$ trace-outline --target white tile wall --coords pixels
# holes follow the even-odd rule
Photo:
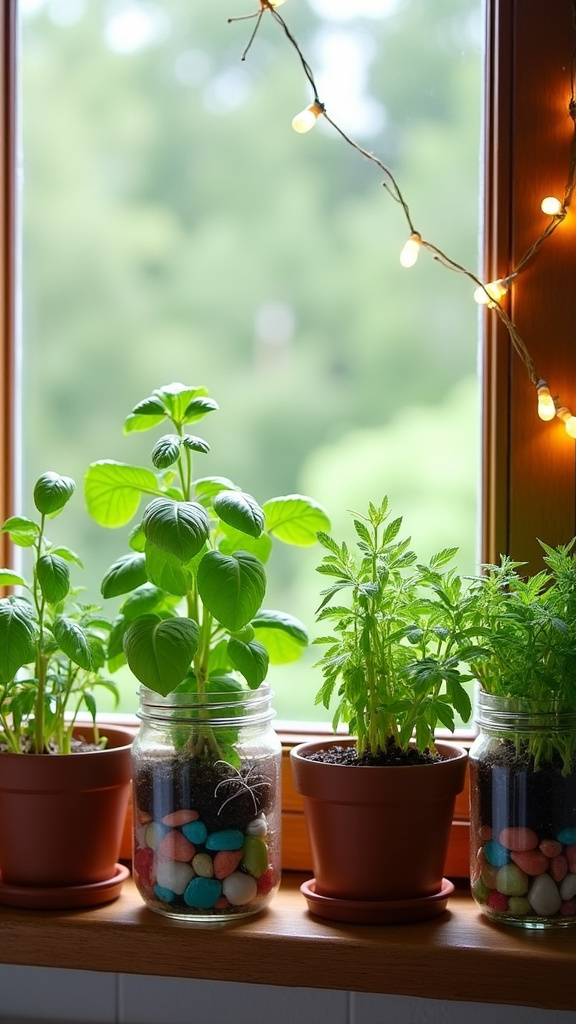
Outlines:
[[[67,1024],[326,1024],[482,1024],[576,1024],[576,995],[574,1011],[556,1011],[531,1008],[430,1000],[412,997],[387,996],[319,990],[204,981],[0,965],[0,1024],[46,1024],[57,1021]]]

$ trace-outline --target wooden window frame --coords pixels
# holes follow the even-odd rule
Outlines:
[[[567,113],[574,32],[570,0],[487,0],[488,17],[485,109],[484,280],[491,280],[507,274],[545,226],[538,205],[545,194],[564,195],[574,126]],[[538,537],[550,544],[565,543],[576,534],[576,448],[559,421],[544,425],[536,416],[535,390],[498,317],[487,310],[483,334],[482,495],[482,561],[493,562],[504,552],[536,569],[541,565]],[[0,342],[0,522],[15,510],[16,446],[17,345],[16,328],[16,0],[5,0],[0,7],[0,225],[3,255],[0,282],[1,335]],[[576,322],[576,247],[573,242],[575,216],[570,211],[564,223],[518,278],[511,292],[508,310],[551,389],[576,411],[576,364],[571,331]],[[286,731],[282,734],[284,754],[284,866],[301,870],[310,866],[300,800],[292,789],[288,761],[290,746],[302,736]],[[463,795],[457,808],[448,874],[462,875],[467,872],[467,794]],[[0,560],[7,565],[7,538],[0,533]]]

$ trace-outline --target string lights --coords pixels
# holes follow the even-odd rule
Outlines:
[[[331,119],[319,97],[313,72],[305,58],[300,46],[278,9],[286,0],[259,0],[259,9],[252,14],[228,19],[229,23],[255,19],[255,25],[241,59],[246,58],[260,27],[263,16],[267,13],[277,22],[298,57],[303,71],[313,92],[313,101],[292,119],[292,128],[301,135],[310,131],[321,115],[345,142],[359,154],[378,167],[384,175],[382,186],[401,207],[409,229],[409,236],[399,255],[401,265],[406,268],[414,267],[422,250],[428,251],[432,257],[447,269],[465,276],[475,284],[474,299],[477,303],[495,311],[508,333],[512,345],[522,361],[537,392],[537,413],[542,421],[562,420],[568,435],[576,440],[576,416],[552,394],[546,381],[541,378],[516,325],[509,316],[502,303],[512,283],[537,253],[546,240],[554,233],[566,217],[576,183],[576,44],[573,50],[570,66],[570,97],[567,110],[574,126],[570,146],[570,166],[563,199],[553,196],[544,197],[540,205],[541,211],[551,219],[546,227],[522,256],[517,265],[505,277],[484,283],[472,272],[423,237],[415,228],[407,202],[392,171],[373,153],[366,150],[352,139]],[[576,31],[576,0],[571,0],[573,20]]]

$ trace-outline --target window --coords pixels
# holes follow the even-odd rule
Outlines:
[[[539,202],[543,195],[564,190],[572,125],[566,113],[572,27],[569,1],[557,0],[552,10],[541,11],[537,0],[515,5],[509,0],[491,2],[488,63],[487,133],[486,241],[487,279],[497,277],[523,253],[541,228]],[[574,447],[558,423],[543,425],[535,416],[534,391],[499,324],[488,313],[484,368],[484,419],[483,558],[491,561],[504,549],[536,565],[538,536],[553,544],[567,539],[575,533]],[[519,279],[512,292],[512,313],[535,361],[555,393],[576,405],[576,388],[572,336],[576,299],[573,288],[576,255],[572,241],[573,214]],[[12,504],[14,472],[12,460],[14,391],[12,272],[13,234],[10,230],[14,196],[13,178],[7,174],[2,195],[4,223],[8,238],[3,283],[5,314],[2,391],[2,467],[6,484],[0,496],[5,512]],[[4,55],[14,31],[15,4],[7,4],[3,11]],[[8,61],[3,75],[3,103],[11,112],[14,93]],[[12,117],[3,119],[5,157],[13,153]],[[99,440],[93,458],[107,455]],[[119,422],[127,410],[123,399],[116,418]]]

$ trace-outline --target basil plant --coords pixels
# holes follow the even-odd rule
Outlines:
[[[61,514],[74,494],[75,480],[47,471],[35,482],[33,498],[37,516],[33,519],[23,515],[10,516],[0,528],[14,546],[28,550],[30,567],[26,574],[11,568],[0,568],[0,585],[14,591],[0,600],[0,749],[15,753],[71,753],[73,746],[73,733],[79,711],[87,709],[93,721],[94,742],[101,745],[97,732],[95,689],[103,686],[118,700],[117,688],[104,674],[108,638],[111,626],[98,606],[78,601],[78,590],[71,585],[71,566],[83,568],[80,558],[67,546],[53,544],[47,534],[50,521]]]
[[[90,464],[85,477],[85,496],[89,512],[102,527],[122,527],[138,516],[142,499],[148,500],[130,536],[129,549],[106,571],[101,589],[104,598],[124,597],[110,635],[108,665],[113,671],[126,662],[137,679],[148,688],[165,696],[177,689],[202,694],[215,689],[256,688],[265,680],[269,664],[296,661],[309,641],[303,623],[287,613],[262,608],[267,584],[265,567],[274,539],[295,545],[312,545],[328,522],[325,511],[313,499],[295,494],[270,499],[261,505],[227,477],[194,475],[193,459],[210,451],[207,442],[186,429],[219,408],[204,387],[176,383],[158,388],[134,407],[123,425],[126,434],[162,427],[165,431],[151,448],[152,469],[106,460]]]

